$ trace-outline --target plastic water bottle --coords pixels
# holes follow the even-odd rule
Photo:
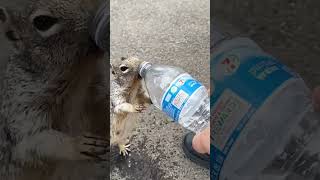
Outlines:
[[[198,132],[201,131],[208,126],[210,119],[210,106],[208,93],[206,88],[189,74],[180,68],[171,66],[152,64],[148,62],[141,63],[139,72],[140,76],[144,78],[147,90],[148,90],[151,100],[155,106],[164,112],[176,122],[180,124],[184,127],[194,132]]]
[[[300,76],[281,63],[277,59],[266,53],[253,41],[245,37],[229,37],[218,31],[213,33],[217,39],[214,39],[215,43],[212,49],[211,66],[211,142],[211,180],[291,180],[320,179],[320,159],[319,155],[320,149],[320,116],[313,110],[310,90]]]

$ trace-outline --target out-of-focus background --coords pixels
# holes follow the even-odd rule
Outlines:
[[[292,68],[302,76],[311,88],[320,84],[320,20],[320,1],[314,0],[307,0],[303,1],[293,0],[258,0],[215,0],[210,2],[213,9],[212,12],[216,20],[230,23],[231,24],[243,33],[248,34],[253,39],[266,51],[274,56],[279,58],[282,62]]]
[[[148,0],[137,0],[133,1],[119,0],[111,0],[111,58],[119,58],[123,56],[136,56],[142,59],[152,62],[180,66],[200,80],[207,86],[209,85],[209,58],[210,16],[209,0],[168,0],[164,1]],[[175,179],[187,180],[200,179],[209,179],[209,171],[202,168],[186,159],[181,149],[181,145],[183,137],[186,132],[182,127],[173,123],[167,123],[166,117],[154,108],[152,108],[142,116],[136,132],[131,142],[132,146],[132,152],[130,157],[126,159],[121,159],[116,153],[112,158],[112,169],[111,178],[120,180],[125,179],[129,180],[134,179],[140,180]],[[8,58],[10,46],[1,33],[0,38],[0,81]],[[21,8],[26,0],[1,0],[0,5],[12,8]]]

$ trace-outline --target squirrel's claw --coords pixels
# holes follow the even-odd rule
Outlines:
[[[130,153],[128,152],[132,152],[131,151],[129,147],[131,146],[131,144],[128,144],[124,145],[119,145],[119,154],[123,156],[126,156]]]

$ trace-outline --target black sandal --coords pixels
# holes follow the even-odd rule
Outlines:
[[[195,135],[195,133],[191,132],[187,134],[186,134],[183,141],[182,147],[185,154],[191,161],[207,169],[211,168],[210,167],[210,156],[207,154],[202,154],[195,151],[192,146],[192,142],[193,138]]]

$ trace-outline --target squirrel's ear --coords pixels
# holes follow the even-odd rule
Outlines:
[[[6,9],[2,7],[0,7],[0,24],[7,24],[9,20],[9,17]]]

